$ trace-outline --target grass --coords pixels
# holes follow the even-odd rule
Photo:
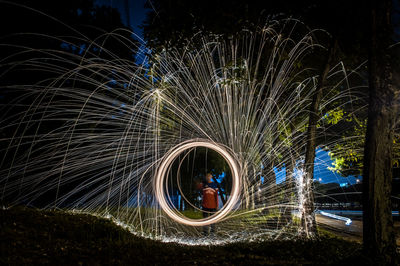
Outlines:
[[[202,219],[203,217],[202,212],[193,210],[188,209],[190,210],[185,210],[181,212],[185,217],[192,219]]]
[[[167,264],[182,265],[194,264],[205,265],[229,265],[294,264],[298,265],[317,264],[372,264],[371,261],[361,255],[361,248],[360,244],[337,238],[330,234],[322,232],[320,239],[312,241],[291,240],[283,241],[268,241],[253,243],[236,243],[220,246],[188,246],[171,243],[165,243],[137,237],[107,220],[84,214],[72,214],[59,211],[44,211],[20,207],[0,211],[0,217],[1,226],[0,237],[1,265],[47,264],[64,265],[163,265]]]

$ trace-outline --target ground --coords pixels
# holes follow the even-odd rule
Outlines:
[[[220,246],[187,246],[150,240],[137,237],[107,220],[88,215],[67,213],[59,211],[43,211],[21,207],[0,210],[1,229],[0,234],[1,252],[0,265],[48,264],[69,265],[163,265],[167,264],[182,265],[191,265],[195,264],[204,265],[229,265],[236,264],[240,265],[269,264],[294,264],[298,265],[307,264],[373,264],[370,259],[361,255],[361,246],[359,242],[345,240],[323,232],[319,240],[309,241],[294,240],[282,241],[267,241],[255,243],[237,243]]]

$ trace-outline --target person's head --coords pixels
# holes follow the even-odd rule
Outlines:
[[[211,173],[207,173],[206,176],[206,181],[209,183],[213,182],[212,181],[212,174]]]

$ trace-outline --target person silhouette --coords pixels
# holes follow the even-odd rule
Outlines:
[[[200,183],[200,188],[202,191],[202,208],[203,218],[207,218],[212,215],[217,211],[218,207],[218,188],[217,183],[213,181],[213,177],[211,173],[207,173],[206,176],[205,180],[201,185]],[[211,224],[210,226],[204,226],[203,229],[203,234],[206,235],[210,235],[210,231],[213,235],[215,232],[215,224]]]

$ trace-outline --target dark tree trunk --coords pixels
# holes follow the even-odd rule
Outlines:
[[[289,128],[290,126],[290,132],[291,144],[289,148],[288,146],[288,149],[285,162],[286,175],[286,188],[287,190],[290,194],[288,198],[287,197],[287,202],[288,206],[285,208],[284,217],[283,217],[285,221],[289,223],[292,222],[292,212],[294,209],[293,207],[295,199],[294,188],[295,190],[294,177],[294,170],[297,156],[295,138],[295,131],[296,129],[293,123],[290,123]]]
[[[295,131],[296,129],[293,123],[290,123],[291,136],[291,145],[288,150],[288,152],[285,164],[286,172],[286,181],[288,188],[289,191],[292,191],[294,187],[294,176],[293,176],[295,164],[296,164],[297,152],[297,146],[295,142]]]
[[[399,54],[395,54],[395,47],[389,48],[393,42],[391,38],[393,33],[390,16],[391,6],[391,0],[371,0],[371,29],[369,59],[369,91],[370,95],[368,117],[364,156],[363,181],[363,244],[366,254],[390,264],[395,264],[396,247],[391,210],[392,160],[392,153],[394,132],[398,111],[399,84],[394,80],[399,78]]]
[[[270,187],[269,190],[269,197],[267,201],[271,207],[272,204],[273,205],[275,205],[277,202],[278,194],[276,182],[276,176],[274,170],[274,164],[272,160],[268,163],[267,170],[267,181]]]
[[[271,160],[267,162],[262,171],[262,176],[264,177],[264,181],[263,188],[267,187],[269,192],[266,196],[264,195],[261,200],[263,203],[265,207],[264,212],[267,213],[271,212],[272,208],[272,206],[276,204],[276,198],[278,197],[277,193],[276,182],[276,176],[274,170],[274,165],[272,160]]]
[[[283,216],[283,220],[289,224],[292,220],[292,214],[293,208],[291,205],[293,204],[294,180],[293,176],[295,163],[295,159],[292,151],[293,147],[291,147],[288,152],[286,161],[285,162],[285,167],[286,171],[285,172],[286,179],[285,181],[287,190],[290,194],[287,198],[287,205],[285,208]]]
[[[336,40],[332,40],[328,50],[327,58],[319,77],[317,87],[312,100],[310,108],[310,112],[307,136],[306,150],[304,166],[305,166],[305,176],[303,180],[303,187],[304,197],[303,208],[301,218],[302,233],[306,238],[317,234],[314,210],[314,196],[312,187],[313,181],[314,163],[315,157],[317,124],[320,117],[319,112],[319,108],[323,93],[323,88],[325,87],[328,74],[335,58],[337,44]]]
[[[180,195],[179,200],[179,211],[183,211],[183,199],[182,195],[178,194]]]
[[[289,152],[288,154],[288,158],[287,158],[285,163],[286,175],[285,173],[286,179],[286,184],[289,191],[292,191],[294,186],[294,180],[293,176],[294,170],[295,160],[292,152]]]

